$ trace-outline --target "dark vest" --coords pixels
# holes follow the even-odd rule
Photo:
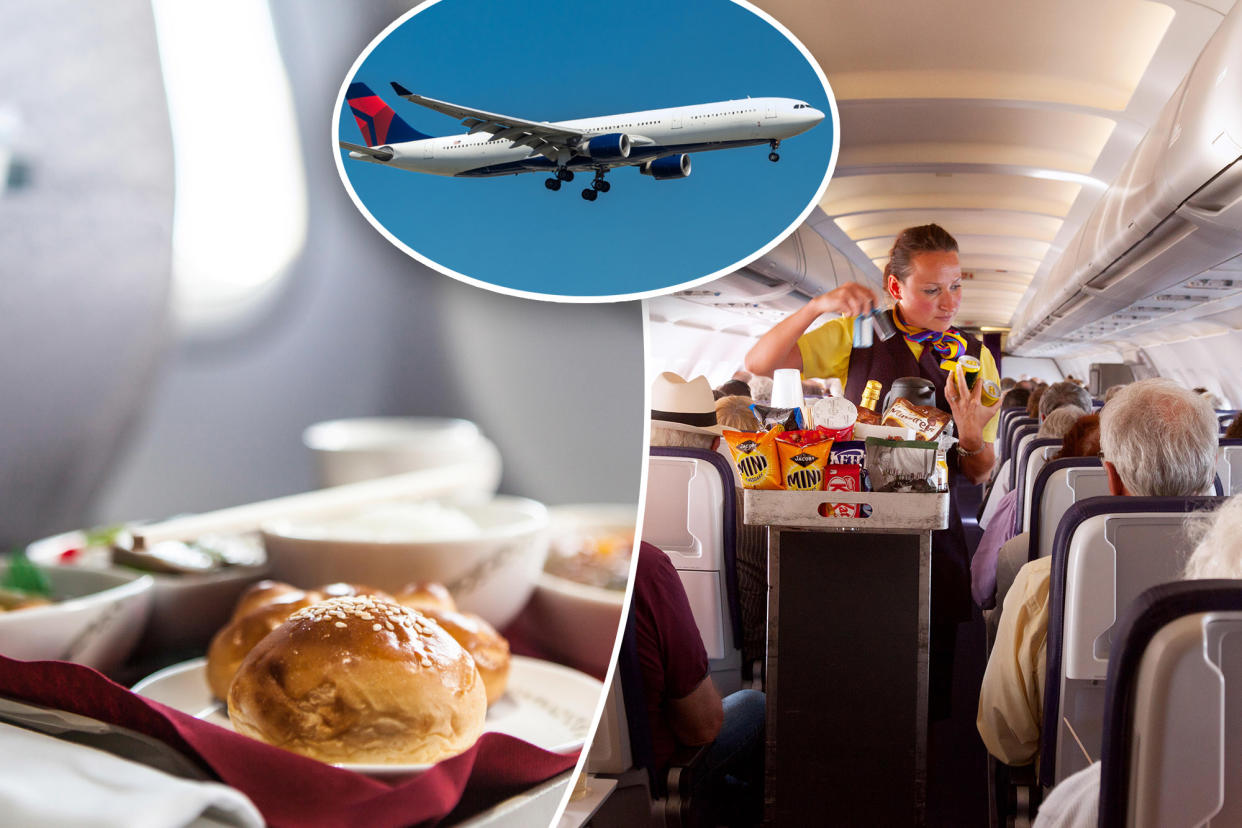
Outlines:
[[[881,382],[880,401],[884,400],[893,382],[902,377],[918,376],[932,381],[936,388],[936,406],[947,413],[951,410],[943,391],[948,373],[939,366],[942,360],[931,345],[924,346],[922,356],[916,361],[903,336],[899,334],[886,341],[878,340],[869,348],[856,348],[851,351],[848,375],[843,395],[857,405],[860,401],[867,381],[873,379]],[[979,359],[983,345],[978,339],[964,334],[967,344],[966,353]],[[892,318],[893,310],[887,310],[887,314]]]
[[[948,373],[940,367],[942,359],[930,344],[924,346],[921,357],[916,361],[903,336],[899,334],[885,341],[877,339],[870,348],[856,348],[851,350],[845,396],[858,405],[867,381],[874,379],[881,383],[880,401],[884,400],[893,382],[902,377],[918,376],[932,381],[936,388],[936,406],[947,413],[951,411],[944,390]],[[969,555],[956,501],[957,458],[955,452],[950,452],[948,458],[951,505],[948,528],[933,533],[932,581],[932,599],[931,614],[933,623],[961,622],[970,618],[970,578]],[[974,337],[963,335],[967,342],[966,354],[979,358],[983,344]]]

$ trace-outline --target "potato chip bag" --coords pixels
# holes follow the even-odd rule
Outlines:
[[[824,486],[824,468],[828,465],[829,457],[833,441],[814,431],[802,431],[800,432],[787,432],[777,437],[777,453],[780,461],[782,488],[794,491],[815,491],[822,490]]]
[[[781,489],[780,463],[776,445],[776,437],[784,431],[778,426],[765,433],[750,433],[725,430],[723,436],[728,444],[744,488],[755,489]]]

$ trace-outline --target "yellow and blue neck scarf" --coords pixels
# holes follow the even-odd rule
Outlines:
[[[917,343],[925,347],[929,344],[942,361],[941,368],[947,371],[953,369],[958,358],[966,353],[967,342],[961,332],[951,327],[944,332],[916,327],[907,324],[901,317],[899,310],[894,308],[893,318],[895,325],[908,341]]]

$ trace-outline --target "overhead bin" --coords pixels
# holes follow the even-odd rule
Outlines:
[[[1227,16],[1188,75],[1162,110],[1160,117],[1048,275],[1043,286],[1016,319],[1007,347],[1018,355],[1039,353],[1038,346],[1067,341],[1074,343],[1108,340],[1242,303],[1242,232],[1242,8],[1240,4]]]
[[[854,281],[873,286],[878,282],[877,277],[862,270],[813,228],[811,221],[800,224],[797,230],[769,252],[752,262],[744,270],[786,284],[805,299],[830,291],[843,283]]]

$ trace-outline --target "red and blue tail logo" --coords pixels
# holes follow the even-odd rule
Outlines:
[[[366,145],[372,147],[387,144],[418,140],[432,137],[416,130],[401,119],[390,106],[374,93],[363,83],[353,82],[347,92],[347,100]]]

